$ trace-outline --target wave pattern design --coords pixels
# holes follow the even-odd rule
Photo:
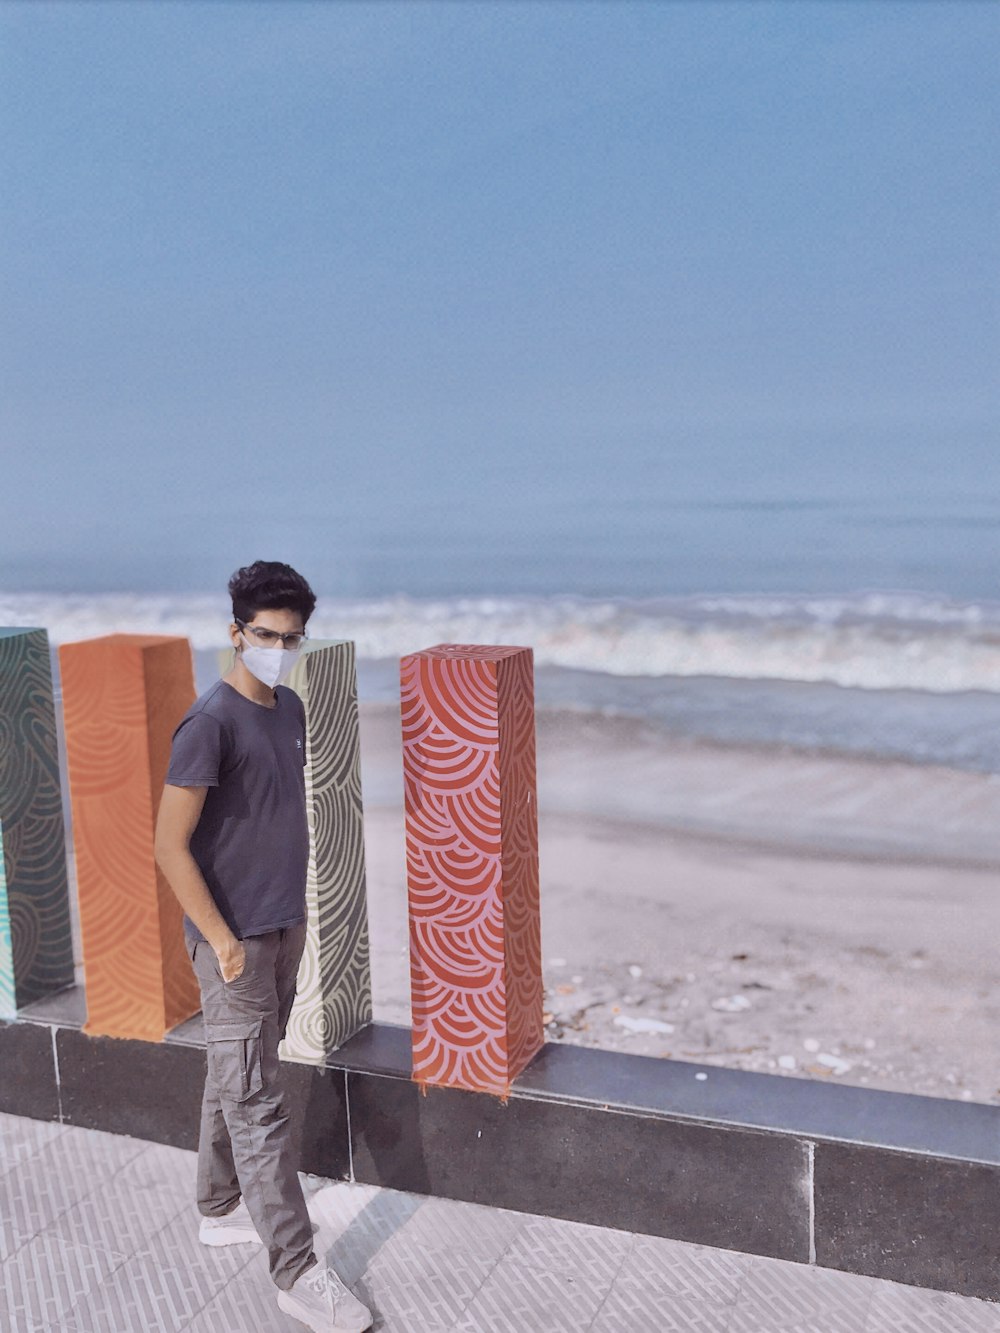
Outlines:
[[[16,1018],[16,1010],[11,929],[7,898],[6,875],[3,847],[2,821],[0,821],[0,1020]]]
[[[531,652],[527,649],[473,645],[441,645],[402,659],[401,680],[413,1032],[413,1079],[503,1094],[535,1049],[528,1034],[541,1028],[540,970],[536,989],[523,973],[529,960],[538,958],[537,854],[530,842],[532,829],[517,807],[525,804],[519,781],[534,789],[533,711],[530,749],[520,756],[513,749],[526,739],[524,704],[531,713]],[[525,868],[535,858],[535,915],[531,915]],[[513,709],[508,701],[511,681],[520,683]],[[505,829],[504,805],[512,816],[511,830]]]
[[[301,695],[306,711],[307,741],[306,785],[310,846],[307,886],[308,936],[298,979],[298,994],[281,1051],[286,1059],[317,1064],[372,1020],[372,1013],[356,674],[353,642],[312,646],[297,665],[288,683]]]
[[[10,982],[17,1008],[72,985],[74,976],[65,839],[58,761],[56,726],[48,638],[43,629],[0,629],[0,822],[3,828],[7,918],[10,938]]]
[[[543,994],[540,925],[534,695],[532,654],[528,650],[500,662],[501,805],[508,1015],[509,1063],[515,1073],[522,1070],[543,1044]]]
[[[166,1030],[198,1011],[198,988],[184,949],[181,911],[152,858],[155,820],[166,772],[172,733],[195,697],[191,655],[187,639],[113,635],[62,647],[60,657],[88,1017],[88,1033],[160,1041]]]

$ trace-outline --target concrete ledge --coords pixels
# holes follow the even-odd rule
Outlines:
[[[975,1162],[882,1150],[868,1146],[818,1142],[815,1147],[814,1176],[816,1263],[822,1266],[1000,1301],[1000,1168]]]
[[[510,1095],[508,1102],[452,1089],[430,1088],[425,1097],[414,1083],[399,1077],[353,1072],[348,1075],[354,1178],[408,1192],[429,1194],[805,1262],[809,1259],[808,1151],[802,1143],[788,1136],[722,1128],[695,1122]]]
[[[555,1045],[545,1046],[506,1099],[434,1087],[425,1096],[411,1080],[409,1029],[375,1023],[345,1045],[323,1068],[290,1064],[288,1072],[304,1170],[364,1182],[799,1261],[1000,1301],[1000,1108]],[[83,1036],[80,994],[70,992],[25,1009],[14,1023],[0,1024],[0,1110],[193,1147],[205,1066],[200,1022],[194,1019],[157,1044]]]

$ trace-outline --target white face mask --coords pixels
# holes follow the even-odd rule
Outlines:
[[[241,632],[240,637],[244,645],[240,657],[247,670],[267,687],[272,688],[281,683],[288,677],[302,653],[302,649],[264,648],[250,644]]]

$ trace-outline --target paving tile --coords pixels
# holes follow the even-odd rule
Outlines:
[[[50,1325],[62,1327],[65,1314],[112,1272],[119,1259],[81,1245],[68,1244],[51,1233],[43,1232],[30,1240],[2,1265],[3,1284],[0,1293],[0,1328],[20,1331],[32,1330]]]
[[[568,1271],[552,1272],[505,1258],[497,1264],[454,1328],[454,1333],[539,1333],[576,1333],[589,1328],[610,1287],[610,1282],[605,1284]]]
[[[183,1265],[163,1263],[148,1259],[127,1261],[79,1301],[71,1310],[61,1326],[67,1333],[142,1333],[146,1330],[154,1330],[158,1333],[180,1333],[206,1302],[201,1290],[189,1280]]]
[[[212,1300],[187,1326],[184,1333],[302,1333],[303,1324],[280,1311],[276,1305],[277,1290],[270,1278],[266,1254],[261,1251],[220,1289]]]
[[[55,1138],[45,1149],[44,1163],[47,1170],[73,1186],[76,1198],[82,1198],[149,1149],[151,1145],[140,1140],[105,1132],[68,1127],[65,1133]]]
[[[193,1204],[172,1191],[142,1187],[129,1178],[128,1167],[63,1212],[48,1229],[69,1242],[82,1244],[105,1251],[122,1259],[130,1258],[146,1248],[152,1237],[174,1218],[182,1214],[190,1217],[192,1227],[197,1228],[198,1214]]]
[[[474,1251],[485,1258],[499,1259],[526,1227],[539,1220],[520,1213],[446,1199],[430,1197],[423,1200],[421,1206],[403,1225],[401,1232],[408,1245],[421,1245],[436,1250],[451,1248]]]
[[[653,1293],[671,1294],[695,1302],[703,1301],[719,1305],[730,1303],[735,1299],[739,1286],[756,1260],[752,1256],[730,1251],[643,1236],[637,1237],[625,1259],[616,1283],[624,1282],[648,1286]]]
[[[657,1329],[659,1333],[717,1333],[728,1328],[737,1292],[752,1260],[747,1255],[647,1237],[636,1237],[606,1300],[593,1325],[593,1330],[605,1333],[643,1328]]]
[[[619,1282],[615,1284],[590,1327],[589,1333],[638,1333],[643,1330],[654,1330],[658,1333],[725,1333],[739,1328],[738,1322],[731,1325],[735,1308],[730,1304],[718,1304],[705,1300],[693,1299],[660,1289],[653,1289],[640,1282]]]
[[[81,1181],[77,1176],[63,1177],[51,1170],[44,1156],[37,1156],[25,1159],[0,1180],[0,1260],[7,1260],[33,1237],[55,1221],[80,1198]],[[89,1181],[86,1186],[92,1189],[94,1182]]]
[[[731,1312],[731,1321],[727,1327],[727,1333],[861,1333],[852,1312],[832,1308],[822,1316],[802,1322],[776,1325],[760,1315],[741,1311],[738,1306]],[[899,1329],[881,1327],[878,1333],[900,1333]]]
[[[358,1274],[422,1201],[373,1187],[324,1182],[317,1187],[316,1177],[302,1179],[310,1212],[320,1226],[316,1239],[317,1254],[333,1264],[349,1284],[356,1287]],[[266,1253],[257,1248],[234,1275],[216,1286],[216,1293],[191,1323],[190,1333],[270,1333],[274,1330],[301,1333],[302,1325],[279,1312],[276,1303],[276,1290],[269,1274]],[[246,1247],[230,1247],[243,1252]]]
[[[317,1237],[317,1253],[322,1253],[326,1261],[332,1264],[345,1282],[350,1286],[362,1275],[386,1244],[392,1240],[425,1203],[422,1198],[388,1190],[376,1191],[356,1206],[353,1194],[355,1187],[336,1184],[320,1198],[314,1198],[312,1205],[316,1219],[322,1225]]]
[[[317,1249],[369,1306],[379,1312],[382,1328],[449,1330],[487,1276],[525,1219],[520,1215],[442,1199],[421,1199],[369,1186],[334,1184],[312,1195],[309,1201],[311,1214],[320,1224]]]
[[[727,1333],[861,1333],[868,1325],[859,1326],[856,1321],[856,1314],[853,1310],[830,1306],[823,1315],[803,1321],[776,1324],[758,1310],[742,1310],[738,1304],[731,1312],[731,1321],[727,1327]],[[878,1326],[878,1333],[902,1333],[895,1327]]]
[[[224,1246],[206,1246],[198,1240],[199,1213],[192,1209],[181,1212],[150,1238],[136,1255],[136,1259],[182,1267],[204,1295],[199,1308],[209,1302],[221,1288],[263,1252],[262,1245],[244,1244]]]
[[[58,1123],[31,1119],[24,1116],[0,1113],[0,1178],[24,1159],[35,1155],[58,1137],[68,1132],[67,1127]]]
[[[505,1259],[513,1263],[554,1272],[578,1273],[582,1279],[600,1286],[607,1291],[620,1270],[632,1243],[632,1236],[628,1233],[584,1224],[532,1216],[525,1221],[506,1253]]]
[[[304,1192],[311,1217],[319,1226],[319,1237],[330,1244],[338,1239],[359,1214],[378,1197],[380,1192],[376,1186],[339,1182],[322,1181],[318,1187],[314,1183],[317,1178],[310,1178],[304,1185]]]
[[[998,1333],[1000,1329],[1000,1305],[954,1294],[880,1281],[876,1287],[864,1327],[865,1333],[978,1333]]]
[[[452,1329],[495,1266],[496,1260],[472,1249],[430,1248],[410,1243],[398,1234],[378,1253],[361,1278],[351,1284],[355,1294],[379,1316],[379,1326],[386,1329],[419,1330],[423,1333],[440,1333]]]
[[[194,1208],[196,1199],[197,1153],[161,1144],[141,1144],[143,1151],[131,1158],[116,1174],[116,1179],[130,1188],[147,1194],[168,1192],[189,1201]]]
[[[865,1325],[879,1280],[808,1265],[799,1265],[784,1261],[753,1259],[735,1297],[739,1317],[731,1324],[735,1333],[790,1333],[794,1330],[803,1333],[814,1324],[822,1325],[827,1333],[858,1333]]]
[[[49,1221],[58,1216],[69,1205],[65,1199],[54,1198],[44,1178],[28,1182],[18,1169],[0,1178],[0,1263],[7,1260]]]
[[[0,1178],[0,1260],[8,1257],[29,1239],[48,1226],[72,1206],[90,1194],[148,1146],[141,1142],[112,1135],[70,1128],[51,1138],[33,1155],[22,1157],[16,1166]]]

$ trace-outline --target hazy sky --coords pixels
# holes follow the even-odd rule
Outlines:
[[[715,457],[733,487],[756,485],[740,451],[752,439],[783,440],[800,473],[869,467],[932,439],[971,483],[1000,451],[1000,176],[1000,6],[990,3],[525,3],[11,3],[0,5],[0,203],[3,469],[0,586],[127,585],[202,586],[205,562],[231,568],[230,545],[266,535],[294,560],[325,528],[339,550],[427,513],[427,538],[450,510],[488,494],[493,512],[511,516],[577,473],[622,495],[645,488],[648,462],[666,451],[688,470]]]

